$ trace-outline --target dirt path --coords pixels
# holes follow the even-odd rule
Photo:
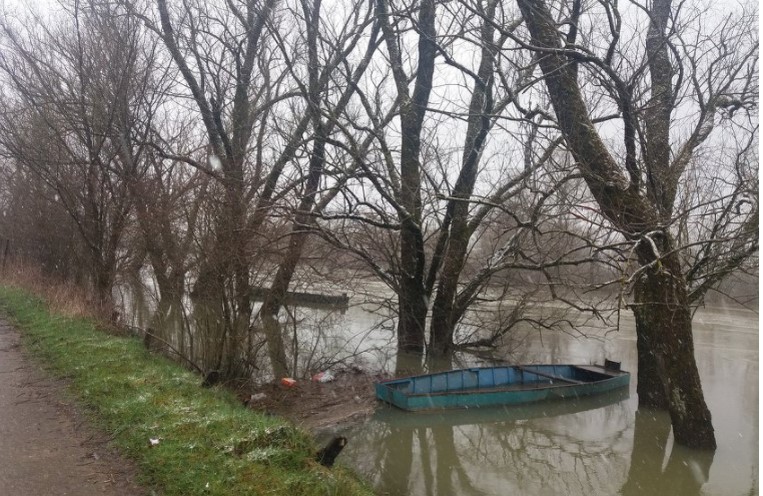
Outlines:
[[[49,378],[39,370],[39,366],[23,355],[18,333],[5,322],[0,319],[0,493],[12,496],[73,496],[110,495],[129,496],[145,495],[146,491],[133,483],[134,469],[107,446],[107,436],[86,425],[83,417],[66,397],[63,383]]]

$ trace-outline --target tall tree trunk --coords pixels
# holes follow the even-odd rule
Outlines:
[[[215,236],[211,247],[200,264],[199,275],[195,283],[193,292],[195,317],[199,326],[206,326],[210,342],[205,344],[216,351],[214,362],[205,365],[217,369],[223,379],[245,378],[248,372],[244,366],[245,351],[242,347],[250,324],[252,308],[249,267],[247,253],[248,236],[240,232],[239,226],[244,225],[244,200],[241,186],[234,184],[236,180],[226,179],[224,186],[226,192],[225,201],[215,223]]]
[[[664,212],[660,207],[667,203],[663,197],[647,199],[640,190],[634,162],[625,163],[631,178],[630,184],[594,127],[583,99],[569,55],[563,52],[558,29],[545,3],[541,0],[517,0],[534,43],[541,51],[540,63],[552,103],[565,139],[592,194],[596,200],[603,215],[637,245],[638,258],[644,272],[638,294],[643,309],[637,310],[642,344],[640,358],[650,352],[654,354],[654,362],[648,359],[645,374],[656,369],[659,381],[651,375],[644,387],[661,383],[671,416],[676,442],[689,447],[714,449],[716,445],[710,414],[704,399],[694,356],[691,321],[686,283],[681,270],[680,260],[669,234],[664,229],[662,219]],[[655,8],[662,9],[654,15],[664,15],[665,0],[661,0]],[[653,391],[643,401],[653,401],[660,393]],[[650,35],[661,28],[650,26]],[[656,145],[660,150],[665,144],[659,141]],[[651,164],[645,165],[649,173]]]
[[[477,177],[481,153],[492,124],[489,114],[493,111],[492,82],[494,66],[494,27],[493,22],[497,1],[489,0],[485,10],[486,19],[481,30],[482,51],[480,65],[472,94],[461,171],[452,192],[453,198],[448,203],[441,241],[447,243],[442,269],[432,310],[430,333],[429,353],[434,356],[445,357],[453,351],[453,340],[455,329],[459,319],[454,310],[458,284],[465,261],[471,234],[468,223],[469,203]],[[429,280],[433,281],[433,275],[438,269],[438,256],[437,249],[432,262]]]
[[[397,333],[398,347],[398,353],[408,353],[423,354],[425,343],[426,316],[428,311],[427,298],[420,280],[407,276],[402,282],[398,297],[399,317]]]
[[[650,284],[645,280],[639,279],[636,283],[634,293],[635,303],[632,308],[636,323],[638,368],[637,377],[637,392],[640,406],[653,407],[668,410],[668,403],[663,382],[659,373],[657,359],[654,351],[657,347],[652,320],[652,309],[648,302],[653,301],[650,289]]]
[[[246,203],[244,199],[243,184],[243,175],[239,172],[231,182],[229,200],[232,205],[228,209],[229,217],[226,221],[226,226],[223,238],[228,240],[227,244],[220,247],[227,247],[228,253],[223,252],[222,256],[230,257],[230,279],[233,289],[231,297],[233,304],[230,308],[230,313],[226,311],[225,316],[226,323],[229,327],[225,358],[224,375],[231,378],[247,377],[250,372],[244,364],[248,357],[245,345],[252,318],[252,308],[250,270],[248,251],[249,236],[243,235],[240,226],[245,225],[246,215]]]
[[[108,261],[104,260],[102,253],[96,263],[93,270],[94,285],[95,295],[99,309],[105,315],[109,315],[113,307],[113,300],[112,291],[114,283],[114,268],[109,265]]]
[[[685,446],[695,448],[715,448],[716,444],[710,414],[703,397],[700,379],[694,355],[691,311],[688,300],[686,283],[682,273],[678,254],[670,253],[672,246],[671,240],[665,239],[660,245],[668,254],[650,264],[644,275],[636,294],[635,309],[638,339],[643,341],[646,347],[639,350],[639,358],[646,358],[645,371],[640,371],[643,363],[639,362],[639,380],[640,403],[644,405],[667,407],[671,417],[676,441]],[[643,378],[645,385],[640,383]]]
[[[429,355],[436,356],[446,356],[453,351],[455,330],[457,323],[454,315],[453,308],[457,290],[459,277],[462,269],[468,243],[468,239],[463,232],[457,232],[455,224],[451,230],[449,245],[433,305],[430,329]]]
[[[285,352],[281,330],[277,317],[285,300],[289,285],[302,255],[303,249],[309,235],[308,230],[309,226],[313,221],[311,215],[325,162],[325,138],[320,124],[315,131],[317,135],[313,147],[305,193],[299,205],[289,239],[289,246],[285,255],[279,266],[272,285],[261,308],[260,313],[268,345],[269,355],[273,372],[276,378],[288,376],[288,364]]]
[[[420,0],[418,21],[418,64],[413,94],[408,90],[409,82],[401,57],[399,35],[389,21],[390,14],[388,0],[377,0],[377,10],[385,43],[389,54],[391,69],[400,101],[401,144],[400,163],[400,189],[397,195],[398,209],[401,224],[400,241],[400,266],[398,300],[398,351],[423,354],[424,349],[428,296],[425,286],[425,274],[426,256],[424,248],[424,233],[421,221],[422,211],[420,183],[421,166],[420,159],[422,129],[433,83],[434,63],[437,53],[435,19],[436,4],[434,0]]]
[[[644,155],[646,175],[646,191],[662,224],[669,225],[676,189],[670,186],[678,183],[670,166],[670,123],[673,95],[672,80],[674,71],[670,61],[665,33],[670,16],[671,0],[656,0],[652,3],[649,27],[646,40],[647,55],[650,77],[650,100],[644,116],[646,137]],[[633,309],[637,327],[639,367],[638,376],[639,381],[638,390],[640,404],[668,409],[670,404],[653,347],[657,347],[651,302],[660,301],[659,296],[654,294],[654,275],[639,280],[636,289],[636,305]]]

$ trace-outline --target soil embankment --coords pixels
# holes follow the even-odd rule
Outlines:
[[[299,381],[292,387],[286,387],[276,384],[267,385],[255,390],[248,406],[254,410],[287,418],[297,425],[314,433],[341,425],[345,426],[357,422],[361,422],[372,415],[377,404],[373,384],[379,377],[364,372],[348,370],[336,374],[336,379],[330,382],[323,383],[306,380]]]
[[[39,371],[39,367],[25,357],[21,350],[19,334],[4,321],[0,320],[0,489],[3,494],[18,496],[56,496],[71,495],[82,496],[109,495],[130,496],[147,494],[132,481],[135,473],[130,463],[118,456],[108,445],[107,436],[87,425],[83,417],[65,396],[63,383],[49,378]]]

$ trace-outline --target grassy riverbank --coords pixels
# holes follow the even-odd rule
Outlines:
[[[69,379],[72,391],[91,411],[95,423],[113,435],[114,443],[123,454],[136,462],[141,472],[141,482],[165,495],[257,495],[261,494],[314,495],[363,495],[372,493],[353,474],[340,468],[326,469],[315,462],[313,456],[316,448],[309,436],[281,419],[260,415],[242,407],[231,394],[221,390],[199,388],[200,378],[166,359],[149,354],[136,339],[111,336],[99,330],[94,322],[87,319],[65,317],[51,313],[41,301],[19,290],[0,287],[0,313],[9,316],[22,332],[26,345],[55,375]]]

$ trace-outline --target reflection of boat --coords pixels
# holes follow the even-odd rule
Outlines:
[[[623,387],[607,393],[570,399],[563,399],[539,402],[520,405],[510,405],[452,410],[429,410],[413,415],[388,405],[384,405],[375,411],[372,419],[399,427],[417,428],[422,427],[470,425],[554,417],[574,414],[586,411],[594,410],[619,403],[629,398],[629,388]]]
[[[519,365],[463,369],[382,381],[375,385],[377,398],[402,409],[412,411],[453,408],[472,408],[503,405],[516,405],[558,398],[574,398],[602,393],[627,386],[630,379],[630,373],[619,370],[619,365],[606,367],[596,365]]]

